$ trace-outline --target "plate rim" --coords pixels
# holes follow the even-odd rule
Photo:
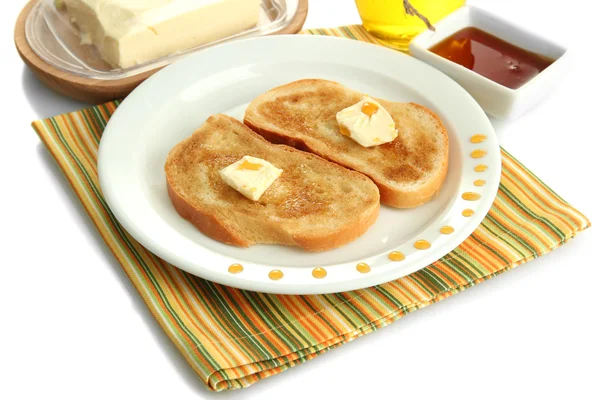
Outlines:
[[[138,87],[121,104],[110,119],[101,138],[98,153],[98,171],[100,186],[108,207],[125,230],[149,251],[175,266],[196,276],[221,284],[246,290],[280,294],[321,294],[357,290],[395,280],[421,270],[450,252],[470,236],[484,219],[493,203],[500,183],[501,169],[501,154],[494,128],[483,110],[468,92],[440,71],[410,56],[385,47],[350,39],[317,35],[282,35],[280,36],[251,38],[215,46],[184,58],[158,72]],[[157,81],[168,78],[169,74],[177,68],[196,64],[213,53],[237,51],[242,46],[281,46],[283,42],[326,42],[359,48],[369,51],[405,59],[410,63],[415,63],[427,73],[437,75],[448,88],[452,87],[460,93],[464,100],[472,106],[486,126],[488,148],[495,154],[488,154],[498,164],[491,168],[486,180],[490,185],[488,191],[494,195],[485,196],[479,203],[475,213],[460,230],[460,234],[450,236],[429,253],[435,256],[422,256],[415,266],[391,269],[401,272],[396,274],[386,273],[384,279],[381,274],[359,274],[359,278],[332,282],[326,279],[313,279],[310,284],[298,284],[285,279],[276,281],[265,278],[260,281],[228,273],[226,268],[221,272],[216,272],[209,268],[182,259],[138,229],[136,223],[130,219],[119,203],[119,195],[111,185],[111,170],[109,158],[111,142],[115,141],[118,134],[113,133],[127,118],[127,110],[142,101]],[[215,252],[197,243],[202,248],[212,254],[216,254],[231,261],[231,257]],[[312,267],[281,267],[301,270],[312,271]],[[241,261],[246,265],[254,264]],[[245,65],[241,61],[238,65]]]

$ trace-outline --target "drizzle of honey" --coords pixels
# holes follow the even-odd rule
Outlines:
[[[474,215],[474,210],[470,209],[465,209],[464,211],[463,209],[462,215],[465,217],[470,217]]]
[[[481,143],[487,139],[487,135],[477,134],[471,137],[470,140],[471,143]]]
[[[244,268],[243,267],[242,265],[238,264],[233,264],[228,268],[228,272],[232,274],[237,274],[242,272]]]
[[[419,250],[425,250],[430,248],[431,246],[431,244],[426,240],[419,240],[415,242],[414,247]]]
[[[252,170],[254,171],[259,170],[264,166],[261,164],[257,163],[253,163],[249,161],[245,160],[236,168],[239,170]]]
[[[365,102],[361,108],[361,112],[367,115],[367,116],[372,117],[379,109],[379,107],[375,104],[367,102]]]
[[[480,158],[484,157],[487,153],[487,151],[479,149],[478,149],[471,152],[471,157],[476,158]]]
[[[486,180],[476,180],[472,183],[476,186],[484,186],[486,182],[484,181]]]
[[[475,166],[474,170],[477,172],[483,172],[487,170],[488,168],[488,166],[484,164],[480,164],[476,166]]]
[[[444,234],[450,234],[454,232],[454,228],[450,226],[443,226],[440,230],[441,233]]]
[[[481,197],[482,196],[478,193],[472,192],[466,192],[462,194],[462,198],[465,200],[470,201],[475,201],[480,199]]]
[[[522,86],[552,64],[554,60],[542,55],[531,52],[510,43],[475,27],[467,27],[459,31],[432,47],[430,51],[453,62],[473,71],[478,74],[511,89],[516,89]]]
[[[390,253],[389,252],[388,258],[393,261],[401,261],[405,259],[405,255],[402,253],[398,251],[394,251]]]
[[[283,278],[283,272],[279,270],[273,270],[269,272],[269,275],[268,275],[271,280],[279,280]]]
[[[339,128],[341,134],[350,138],[351,134],[349,130],[346,126],[342,125],[340,125]]]
[[[365,263],[359,263],[358,265],[357,263],[356,269],[361,273],[367,273],[371,271],[371,269],[369,265]]]
[[[325,278],[327,275],[327,273],[325,269],[321,268],[316,268],[312,270],[312,275],[314,278],[321,279]]]

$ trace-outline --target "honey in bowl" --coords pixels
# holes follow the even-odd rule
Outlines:
[[[549,66],[555,61],[544,56],[528,51],[503,40],[477,28],[469,27],[457,32],[429,49],[433,53],[452,61],[510,89],[518,89]]]

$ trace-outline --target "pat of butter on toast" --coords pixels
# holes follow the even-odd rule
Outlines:
[[[255,157],[245,156],[243,158],[221,170],[219,173],[222,179],[229,185],[248,198],[254,201],[259,200],[262,195],[274,182],[279,177],[283,171],[267,161]]]

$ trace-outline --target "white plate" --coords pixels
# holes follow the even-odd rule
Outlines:
[[[127,97],[110,120],[102,138],[99,151],[99,174],[102,191],[111,210],[129,233],[144,246],[163,259],[190,273],[222,284],[255,291],[292,294],[313,294],[354,290],[396,279],[421,269],[454,249],[472,233],[488,212],[497,192],[501,170],[501,156],[494,130],[484,112],[468,93],[444,74],[416,59],[383,47],[341,38],[297,35],[265,37],[234,42],[214,47],[185,58],[155,74]],[[450,160],[448,176],[439,194],[433,201],[417,209],[403,210],[382,206],[378,221],[359,239],[336,250],[320,253],[308,253],[298,249],[274,245],[258,245],[247,248],[229,246],[206,237],[178,215],[168,198],[164,173],[164,165],[168,152],[203,123],[210,114],[225,113],[241,119],[248,103],[256,96],[274,87],[300,78],[320,78],[333,80],[370,95],[396,101],[413,101],[429,107],[441,117],[449,133],[450,143]],[[390,251],[401,251],[407,258],[394,263],[387,258]],[[476,192],[482,195],[479,201],[466,201],[460,196],[465,192]],[[428,240],[432,246],[426,250],[417,250],[413,244],[418,240]],[[243,264],[244,270],[238,274],[228,273],[228,267],[235,263]],[[488,137],[482,144],[472,144],[469,139],[477,133]],[[477,149],[487,150],[487,155],[478,159],[471,158],[471,152]],[[319,280],[312,275],[315,267],[323,268],[327,275]],[[275,268],[283,273],[283,278],[273,281],[269,276]],[[358,272],[357,263],[367,263],[371,269],[368,273]],[[440,234],[441,226],[453,226],[454,232],[448,235]],[[474,166],[484,164],[489,168],[484,172],[474,172]],[[463,209],[472,209],[476,212],[470,218],[462,215]],[[476,179],[486,180],[486,186],[473,186]]]

